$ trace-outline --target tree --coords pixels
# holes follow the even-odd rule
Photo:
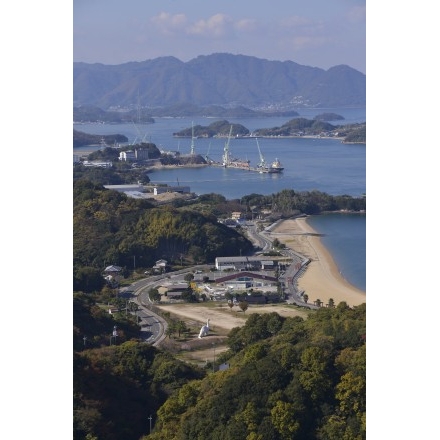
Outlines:
[[[334,303],[334,299],[332,298],[330,298],[328,303],[328,307],[331,308],[333,308],[335,306]]]
[[[232,300],[228,300],[227,305],[228,303],[228,305],[232,312],[233,305],[234,307],[234,304]]]
[[[178,333],[179,338],[180,337],[182,332],[185,332],[187,329],[184,321],[180,320],[176,323],[176,329]]]
[[[187,273],[188,274],[185,274],[184,279],[189,285],[194,278],[194,275],[191,273]]]
[[[161,299],[161,295],[158,290],[157,288],[151,288],[148,293],[150,300],[154,302],[156,301],[160,301]]]
[[[294,410],[295,408],[293,404],[281,401],[277,401],[275,405],[271,410],[271,419],[272,423],[280,434],[283,439],[287,440],[291,440],[294,438],[294,434],[298,431],[299,427],[299,423],[294,416],[295,412]]]
[[[169,338],[171,338],[174,333],[174,329],[172,325],[169,325],[166,330],[165,333],[165,335]]]
[[[245,301],[240,301],[239,304],[240,309],[245,313],[248,308],[248,303]]]
[[[309,298],[307,294],[304,294],[303,297],[305,303],[307,303]]]
[[[102,275],[100,270],[93,267],[80,267],[74,275],[73,285],[74,291],[82,291],[86,293],[90,293],[95,291],[99,291],[105,286],[105,281]]]

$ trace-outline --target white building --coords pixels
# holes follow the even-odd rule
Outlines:
[[[108,162],[90,161],[84,161],[83,164],[84,166],[89,167],[97,167],[106,168],[110,168],[113,166],[112,162]]]
[[[188,186],[156,186],[158,187],[154,187],[154,195],[157,195],[169,192],[188,193],[190,192],[190,187]]]
[[[124,151],[120,152],[119,156],[119,160],[124,161],[135,161],[136,159],[136,155],[134,151],[130,150],[128,151]]]
[[[251,270],[272,269],[274,266],[274,261],[269,260],[265,257],[259,257],[236,256],[232,257],[217,257],[215,260],[215,265],[216,269],[221,271],[228,270],[240,271],[243,270]]]
[[[119,160],[122,161],[140,161],[149,160],[149,153],[148,149],[140,148],[134,149],[136,150],[121,151],[119,155]]]

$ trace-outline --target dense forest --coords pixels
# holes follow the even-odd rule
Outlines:
[[[139,330],[134,321],[113,315],[109,315],[105,309],[96,304],[90,296],[82,294],[74,294],[73,305],[74,346],[73,361],[73,436],[74,440],[138,440],[146,431],[146,414],[155,414],[171,393],[190,381],[199,379],[204,376],[202,371],[178,361],[168,354],[140,341],[137,337]],[[116,325],[118,329],[118,340],[113,342],[109,338],[112,328]]]
[[[253,252],[253,245],[239,228],[230,228],[218,222],[218,218],[227,218],[235,211],[241,211],[244,218],[250,218],[261,210],[270,209],[271,213],[267,218],[267,222],[302,214],[319,214],[325,212],[345,210],[358,212],[366,209],[366,198],[354,198],[350,196],[332,196],[318,191],[302,192],[287,190],[268,196],[253,194],[244,197],[240,200],[226,200],[223,196],[216,194],[207,194],[190,201],[178,200],[166,206],[156,206],[148,200],[131,198],[124,194],[103,188],[101,180],[108,171],[104,169],[93,169],[97,176],[97,181],[82,179],[74,180],[73,202],[73,253],[74,289],[88,292],[102,287],[102,269],[106,266],[112,264],[127,268],[132,266],[133,256],[139,259],[139,267],[150,268],[159,259],[166,259],[171,266],[181,264],[199,264],[204,263],[213,264],[216,257],[235,255],[246,255]]]
[[[229,365],[229,369],[212,373],[209,365],[204,369],[181,362],[165,351],[150,346],[138,340],[138,326],[130,313],[108,314],[106,303],[112,303],[122,309],[124,298],[117,298],[101,276],[105,265],[116,264],[123,267],[123,276],[127,276],[135,254],[142,267],[152,266],[157,259],[165,258],[173,265],[213,262],[215,257],[251,253],[254,248],[240,229],[227,228],[216,219],[228,217],[232,211],[240,211],[249,218],[260,210],[271,209],[270,221],[294,215],[344,209],[365,210],[365,198],[337,197],[318,192],[296,192],[288,189],[269,196],[251,194],[239,200],[227,200],[220,194],[205,194],[194,200],[159,207],[146,200],[131,198],[122,193],[105,189],[101,184],[77,177],[73,186],[73,288],[74,440],[201,439],[274,439],[361,440],[365,438],[365,306],[350,308],[345,304],[312,312],[307,320],[300,318],[283,318],[275,313],[263,315],[249,314],[245,326],[231,330],[228,339],[228,351],[220,355],[218,361]],[[147,414],[155,414],[153,434],[147,436]],[[116,325],[119,339],[112,344],[111,329]]]
[[[305,119],[307,118],[295,118],[278,127],[266,128],[258,129],[253,132],[253,136],[323,136],[331,136],[340,138],[344,141],[349,142],[366,143],[366,123],[351,124],[343,125],[334,125],[326,122],[325,118]],[[346,138],[353,136],[350,141]]]
[[[112,318],[88,296],[77,293],[74,297],[74,439],[139,440],[201,439],[206,440],[292,440],[296,439],[325,440],[362,440],[366,438],[366,304],[350,308],[343,302],[332,308],[323,308],[311,313],[308,318],[284,318],[274,312],[266,314],[250,314],[244,326],[232,329],[228,337],[228,350],[220,355],[218,361],[229,366],[227,370],[214,372],[209,368],[201,369],[177,360],[167,352],[151,347],[131,336],[129,323]],[[109,331],[116,323],[121,330],[121,340],[112,345],[107,342]],[[102,343],[90,348],[83,335]],[[152,434],[148,435],[148,418],[151,413],[154,421]]]
[[[111,145],[128,142],[128,138],[126,136],[118,134],[110,135],[94,135],[82,132],[74,129],[73,132],[73,148],[76,148],[89,145],[98,145],[104,141],[107,145]]]
[[[122,193],[106,189],[87,180],[74,180],[73,197],[73,251],[74,289],[90,291],[84,271],[96,277],[106,265],[114,264],[125,267],[132,265],[133,255],[137,257],[143,267],[152,267],[158,259],[166,259],[171,265],[184,259],[189,264],[213,262],[216,256],[237,255],[241,252],[247,255],[253,248],[252,243],[236,230],[217,222],[216,217],[188,209],[180,209],[170,206],[158,208],[145,200],[131,198]]]
[[[300,118],[300,117],[292,119],[279,127],[265,128],[256,129],[251,133],[247,128],[240,124],[233,124],[225,120],[214,122],[207,126],[196,125],[193,127],[189,127],[172,134],[176,137],[191,137],[194,130],[194,137],[223,137],[228,135],[232,124],[231,136],[278,137],[301,136],[318,136],[322,135],[340,138],[347,142],[366,143],[366,123],[358,124],[334,125],[329,123],[328,120],[335,120],[344,119],[340,116],[332,113],[324,113],[317,116],[313,119]]]
[[[173,136],[178,137],[191,137],[194,130],[194,137],[224,137],[228,136],[231,131],[231,137],[240,136],[248,136],[250,133],[247,128],[240,124],[232,124],[226,120],[222,120],[220,121],[216,121],[207,126],[196,125],[193,127],[187,128],[178,132],[173,133]]]

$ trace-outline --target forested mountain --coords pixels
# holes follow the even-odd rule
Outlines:
[[[91,145],[97,145],[103,142],[108,145],[112,145],[120,143],[124,143],[128,142],[128,138],[125,136],[120,134],[108,135],[95,135],[86,133],[73,129],[73,148],[77,148],[82,146]]]
[[[193,132],[195,137],[225,137],[229,135],[231,130],[231,137],[242,136],[247,136],[251,133],[247,128],[240,124],[232,124],[226,120],[222,120],[213,122],[207,126],[196,125],[193,127],[189,127],[178,132],[173,133],[173,136],[178,137],[191,137]]]
[[[241,251],[244,255],[253,249],[252,243],[237,231],[217,222],[215,217],[205,215],[188,209],[180,210],[170,207],[156,208],[148,201],[131,198],[126,195],[80,179],[74,182],[73,195],[73,259],[75,274],[81,267],[94,267],[101,270],[107,264],[116,264],[120,266],[131,266],[135,254],[145,267],[152,267],[156,261],[162,258],[170,262],[179,261],[182,256],[189,261],[196,263],[213,262],[217,256],[238,255]]]
[[[307,136],[317,136],[323,134],[337,138],[349,142],[366,143],[366,123],[339,125],[333,125],[321,118],[308,119],[304,118],[295,118],[278,127],[264,128],[257,128],[251,133],[247,128],[240,124],[232,124],[226,120],[216,121],[206,126],[197,125],[183,129],[172,134],[176,137],[191,137],[193,132],[195,137],[225,137],[229,135],[230,129],[232,125],[231,137],[245,137],[251,135],[255,137],[261,136],[272,137]]]
[[[167,440],[173,438],[184,440],[202,439],[206,440],[235,439],[287,440],[302,439],[315,440],[365,439],[366,423],[366,354],[365,331],[366,327],[365,304],[349,309],[345,303],[340,303],[335,309],[320,309],[309,316],[305,322],[301,317],[283,318],[276,313],[260,315],[252,313],[244,327],[232,329],[228,339],[229,351],[222,355],[219,361],[228,362],[230,366],[228,370],[210,374],[204,379],[190,382],[175,392],[158,411],[159,419],[150,440]]]
[[[95,439],[116,440],[138,440],[146,431],[147,414],[155,414],[160,406],[174,390],[193,380],[202,378],[204,373],[141,341],[137,337],[139,330],[135,323],[114,318],[101,308],[88,296],[76,294],[73,299],[74,307],[73,322],[74,330],[73,377],[73,440]],[[110,347],[108,334],[117,323],[119,340]],[[89,337],[83,342],[84,334]]]
[[[95,105],[105,110],[112,108],[128,108],[135,109],[138,105],[147,108],[186,104],[201,106],[217,105],[232,107],[243,106],[253,109],[273,108],[284,109],[292,109],[296,107],[345,107],[364,106],[366,102],[366,75],[346,65],[335,66],[327,70],[300,65],[292,61],[271,61],[249,56],[218,53],[200,56],[187,62],[183,62],[173,57],[163,57],[141,62],[133,62],[117,65],[73,63],[73,106]]]
[[[75,295],[74,333],[77,337],[74,352],[74,439],[139,440],[167,440],[172,439],[235,440],[239,439],[282,440],[308,439],[315,440],[366,439],[366,304],[350,308],[343,302],[333,308],[324,308],[311,312],[306,320],[300,317],[284,318],[274,312],[266,314],[250,314],[244,327],[232,329],[228,337],[228,350],[220,355],[217,362],[229,364],[229,370],[212,372],[211,368],[201,369],[182,363],[166,352],[125,336],[117,345],[89,349],[87,345],[81,345],[81,336],[85,334],[99,338],[116,322],[107,322],[110,318],[86,295]],[[153,433],[147,436],[147,418],[150,413],[154,415]]]
[[[345,142],[349,142],[366,143],[366,123],[362,123],[341,125],[334,125],[320,119],[295,118],[278,127],[264,128],[253,130],[253,136],[305,136],[310,135],[315,136],[323,133],[326,135],[331,135],[337,138],[341,138]]]

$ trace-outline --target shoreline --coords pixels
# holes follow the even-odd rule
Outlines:
[[[301,218],[283,220],[272,230],[271,234],[286,246],[310,259],[310,261],[303,275],[297,280],[298,291],[304,291],[309,297],[308,302],[313,304],[315,300],[320,299],[324,305],[327,304],[329,299],[333,298],[335,305],[344,300],[350,307],[366,303],[366,292],[365,292],[349,283],[341,274],[338,267],[331,254],[328,250],[322,243],[318,233],[307,222],[307,217],[299,217]]]

